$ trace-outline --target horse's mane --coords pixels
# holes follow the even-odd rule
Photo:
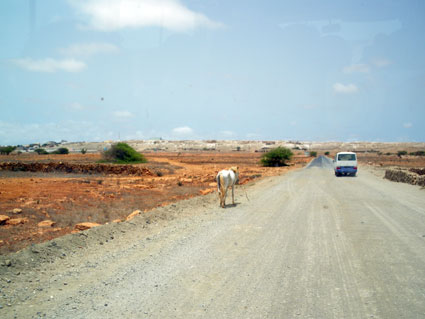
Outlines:
[[[234,173],[238,173],[239,168],[237,167],[239,166],[234,166],[232,167],[228,170],[232,170]]]

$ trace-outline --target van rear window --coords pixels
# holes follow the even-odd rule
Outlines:
[[[341,161],[355,161],[356,159],[356,155],[354,154],[339,154],[338,156],[338,160]]]

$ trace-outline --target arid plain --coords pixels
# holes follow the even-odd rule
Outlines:
[[[389,167],[425,168],[425,156],[397,156],[397,152],[401,150],[412,152],[425,149],[424,143],[312,143],[268,141],[264,142],[234,141],[150,141],[144,143],[140,141],[132,141],[128,143],[146,155],[148,163],[121,167],[117,172],[99,171],[97,162],[101,157],[101,150],[111,143],[70,143],[66,145],[72,152],[67,155],[38,155],[34,153],[13,154],[0,156],[0,164],[3,165],[0,171],[0,215],[10,217],[0,225],[0,254],[6,254],[23,248],[31,244],[45,241],[92,226],[115,222],[125,222],[134,211],[139,214],[195,196],[200,196],[215,192],[216,187],[215,176],[219,170],[236,165],[240,167],[240,185],[267,176],[281,175],[291,170],[303,167],[312,159],[309,152],[315,150],[319,156],[328,151],[331,157],[338,151],[353,150],[358,152],[360,165],[373,167],[377,172]],[[261,155],[269,149],[281,145],[291,148],[295,155],[286,167],[261,167],[260,162]],[[25,164],[25,170],[17,168],[5,168],[6,163]],[[89,150],[86,155],[79,152],[83,147]],[[134,173],[129,167],[135,167],[141,171]]]

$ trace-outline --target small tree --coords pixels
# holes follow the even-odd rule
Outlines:
[[[84,154],[88,153],[87,152],[87,149],[83,148],[82,150],[81,148],[81,153]]]
[[[53,154],[69,154],[69,150],[66,148],[60,148],[55,151],[51,153]]]
[[[39,149],[36,149],[33,151],[40,155],[50,154],[46,151],[46,150],[42,148],[37,148]]]
[[[405,150],[401,151],[398,151],[397,154],[400,158],[402,155],[407,155],[407,151],[403,151]]]
[[[327,156],[331,155],[330,154],[329,150],[328,152],[327,150],[324,154]]]
[[[3,146],[5,147],[0,147],[0,154],[4,154],[8,155],[16,149],[16,147],[14,146]]]
[[[114,144],[107,150],[103,152],[102,156],[104,161],[123,164],[130,163],[143,163],[147,162],[146,158],[131,147],[128,144],[121,142]]]
[[[411,152],[410,155],[419,156],[425,156],[425,151],[414,151],[416,152]]]
[[[310,154],[310,156],[315,157],[317,156],[317,152],[315,151],[311,151]]]
[[[283,166],[287,166],[286,161],[289,161],[293,155],[292,151],[287,148],[283,147],[277,147],[264,154],[261,159],[261,163],[263,166],[274,167]]]

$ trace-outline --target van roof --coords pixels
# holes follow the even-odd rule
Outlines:
[[[339,152],[336,154],[355,154],[357,153],[351,152]]]

